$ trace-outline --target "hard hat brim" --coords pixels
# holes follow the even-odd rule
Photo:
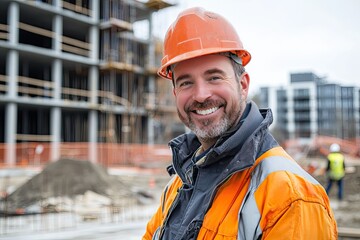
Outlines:
[[[199,49],[191,52],[187,52],[183,54],[179,55],[175,57],[170,60],[168,60],[166,55],[162,60],[162,62],[166,62],[166,64],[165,64],[158,69],[157,74],[162,77],[168,79],[172,80],[172,72],[168,69],[171,65],[187,60],[207,55],[225,52],[232,52],[242,59],[242,66],[246,66],[251,59],[251,56],[249,52],[243,49],[235,49],[231,48],[227,49],[221,48],[221,50],[218,49],[220,48],[208,48],[206,49]]]

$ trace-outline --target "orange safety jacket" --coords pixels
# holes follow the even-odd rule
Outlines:
[[[185,233],[185,238],[175,238],[178,239],[230,240],[241,239],[332,239],[337,239],[337,226],[326,194],[323,188],[312,176],[307,173],[280,147],[272,147],[256,158],[252,165],[244,169],[235,172],[221,182],[198,229],[193,229],[194,236]],[[172,214],[174,206],[178,200],[179,193],[184,185],[184,181],[177,174],[165,189],[161,198],[161,204],[157,211],[148,224],[142,240],[170,240],[162,237],[163,232],[167,226],[168,216]],[[263,141],[261,145],[267,145]]]

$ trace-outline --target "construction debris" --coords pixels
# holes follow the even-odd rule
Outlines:
[[[93,197],[99,195],[109,198],[109,200],[101,199],[102,204],[113,204],[121,199],[122,203],[126,199],[134,198],[135,194],[124,184],[114,176],[109,175],[106,170],[101,166],[94,164],[89,161],[66,159],[61,160],[51,163],[41,172],[33,177],[1,201],[1,212],[10,214],[23,213],[29,213],[30,209],[33,211],[40,211],[33,205],[49,208],[49,203],[54,202],[50,205],[55,205],[60,202],[53,199],[62,198],[63,203],[65,197],[75,201],[79,195],[83,195],[85,200],[91,196]],[[88,204],[88,201],[83,202]],[[98,200],[101,198],[97,197]]]

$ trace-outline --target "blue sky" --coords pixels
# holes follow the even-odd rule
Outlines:
[[[236,28],[245,48],[251,53],[252,59],[246,68],[251,78],[251,86],[250,91],[255,91],[261,86],[281,86],[289,83],[289,73],[311,71],[321,77],[326,77],[328,81],[344,85],[351,85],[360,86],[360,0],[246,0],[179,0],[177,7],[172,7],[155,14],[154,18],[155,22],[154,33],[159,37],[163,38],[168,27],[176,18],[179,12],[186,8],[197,6],[219,13],[228,19]]]

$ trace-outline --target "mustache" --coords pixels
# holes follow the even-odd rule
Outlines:
[[[204,109],[219,106],[225,105],[226,104],[222,101],[207,100],[204,102],[199,102],[195,101],[191,103],[191,104],[186,107],[186,111],[189,112],[194,111],[196,109]]]

